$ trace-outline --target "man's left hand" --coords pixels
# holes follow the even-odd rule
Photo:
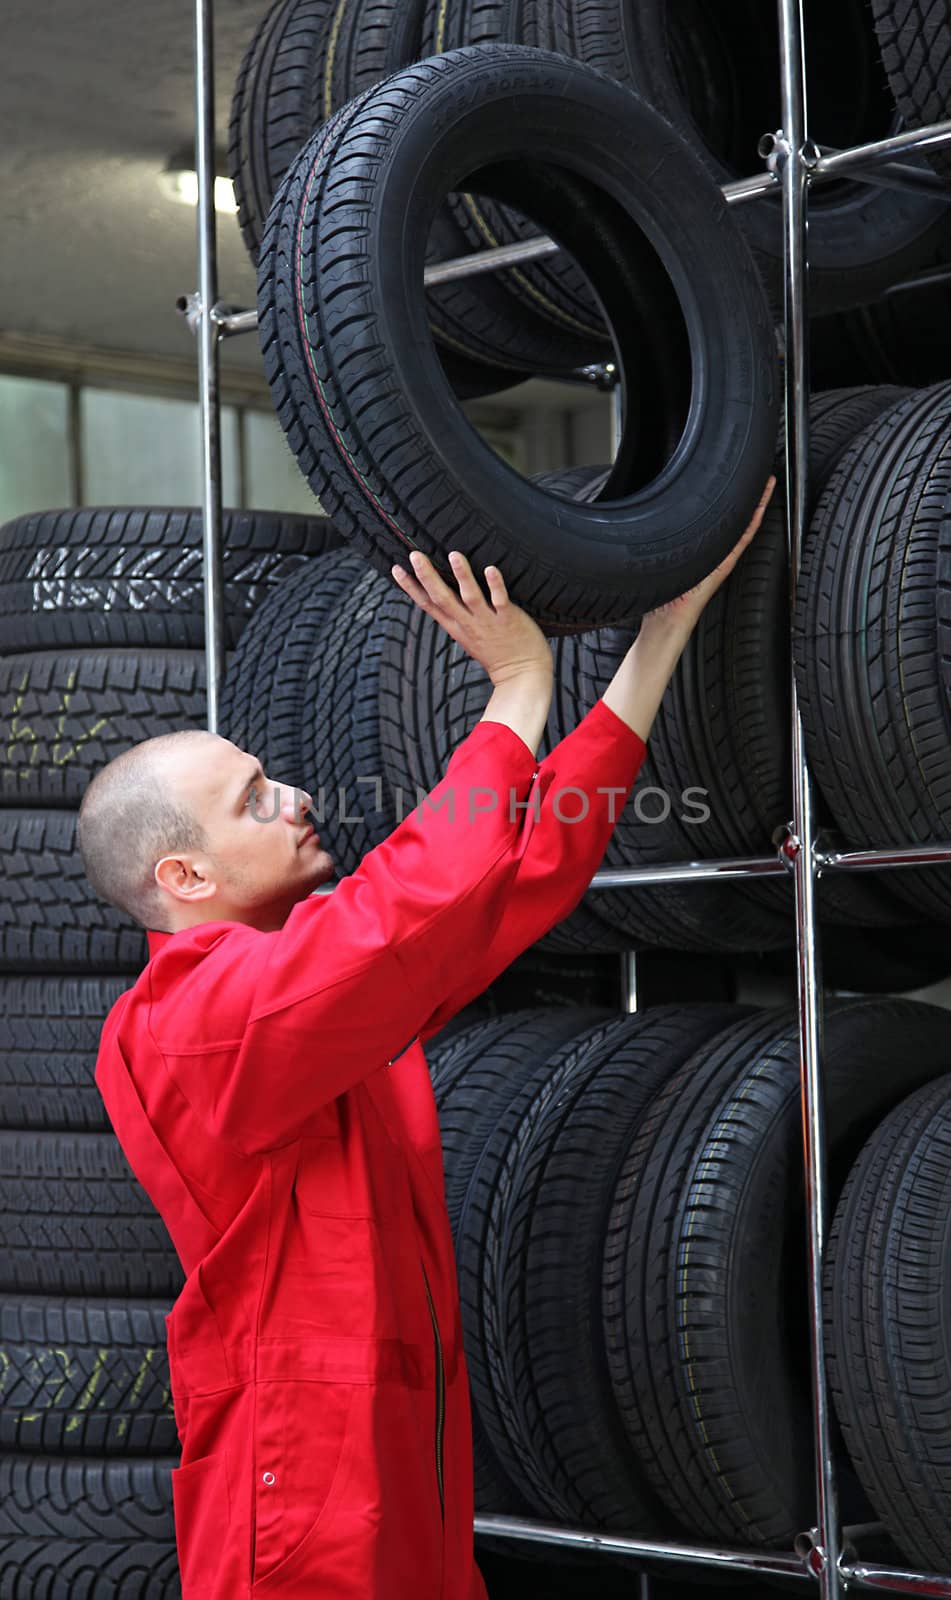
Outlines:
[[[665,631],[680,630],[687,634],[691,633],[704,607],[732,570],[758,529],[776,484],[775,476],[771,475],[751,521],[732,552],[696,585],[677,598],[646,613],[642,619],[639,637],[657,627]]]

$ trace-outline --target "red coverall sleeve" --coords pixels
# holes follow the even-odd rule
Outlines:
[[[576,728],[556,745],[539,767],[539,785],[547,786],[532,835],[522,855],[495,934],[448,997],[442,1000],[420,1030],[420,1039],[426,1040],[480,993],[527,947],[539,939],[578,905],[602,861],[607,845],[632,789],[646,753],[646,743],[600,699]]]
[[[310,895],[293,908],[281,929],[269,934],[243,927],[230,930],[209,973],[206,1015],[196,1017],[188,1050],[176,1050],[171,1040],[156,1039],[172,1077],[208,1129],[245,1154],[260,1153],[295,1140],[309,1117],[403,1051],[446,995],[457,990],[478,958],[491,944],[536,824],[535,792],[554,780],[553,768],[542,778],[529,745],[503,723],[480,722],[454,752],[443,779],[328,897]]]

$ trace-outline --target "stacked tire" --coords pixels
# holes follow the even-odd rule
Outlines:
[[[948,1464],[946,1395],[949,1381],[947,1328],[949,1272],[947,1226],[951,1157],[949,1142],[950,1075],[946,1074],[909,1096],[887,1116],[865,1144],[843,1190],[831,1229],[825,1268],[825,1309],[832,1398],[854,1466],[872,1507],[907,1562],[937,1574],[951,1568],[951,1474]]]
[[[0,967],[7,971],[138,971],[148,957],[144,932],[91,895],[76,848],[75,816],[86,785],[98,767],[136,742],[177,728],[206,726],[200,512],[106,508],[42,513],[17,519],[0,529],[0,839]],[[230,512],[224,520],[223,549],[226,646],[233,646],[263,595],[313,555],[340,540],[327,519]]]
[[[494,39],[432,55],[353,96],[319,127],[284,172],[257,250],[261,341],[275,404],[301,466],[351,542],[384,577],[409,546],[423,548],[446,577],[445,550],[460,547],[476,568],[504,548],[509,591],[534,615],[559,649],[559,678],[579,685],[582,712],[602,692],[647,609],[690,586],[736,538],[776,448],[760,424],[775,419],[776,375],[765,300],[747,251],[704,167],[646,102],[569,57]],[[620,270],[628,313],[615,351],[621,372],[665,373],[650,410],[625,388],[625,426],[615,464],[520,481],[478,442],[442,380],[422,322],[431,303],[420,296],[412,242],[441,201],[465,209],[471,196],[451,194],[453,163],[476,170],[482,145],[495,154],[486,190],[513,191],[516,147],[527,204],[562,183],[543,164],[553,136],[549,91],[557,82],[567,109],[558,128],[564,172],[585,176],[587,200],[564,188],[549,220],[563,244],[574,227],[577,252],[606,309],[618,304]],[[788,571],[778,507],[733,585],[724,585],[690,642],[654,730],[641,783],[607,849],[607,866],[767,852],[788,801]],[[793,930],[791,880],[649,887],[591,896],[552,943],[740,952],[788,950]],[[829,977],[844,987],[915,987],[945,974],[934,933],[889,885],[828,876],[819,889],[822,922],[856,930],[851,953],[833,945]],[[695,235],[651,210],[651,189],[636,164],[613,171],[613,205],[637,220],[667,263],[679,252],[677,288],[648,261],[598,187],[594,166],[611,167],[618,123],[634,128],[656,187],[689,205]],[[900,396],[882,387],[814,397],[814,494],[818,492],[856,431]],[[756,421],[708,393],[697,426],[686,427],[684,376],[707,382],[710,355],[687,330],[699,316],[710,339],[726,328],[724,362],[751,350],[745,386],[760,408]],[[698,790],[715,800],[698,829],[689,810],[672,816],[670,796]],[[725,525],[715,496],[694,492],[694,473],[730,484],[733,512]],[[396,725],[391,788],[412,770],[408,732]],[[689,288],[705,276],[707,302],[691,305]],[[424,151],[418,133],[425,112],[430,132]],[[669,559],[659,562],[660,515]],[[703,275],[692,258],[698,242],[705,252]],[[289,26],[294,8],[271,12]],[[645,807],[655,789],[662,814]],[[823,820],[840,824],[831,804]],[[508,112],[516,90],[520,116]]]
[[[688,1541],[787,1549],[812,1519],[814,1482],[806,1315],[798,1019],[795,1006],[662,1005],[634,1015],[579,1011],[545,1017],[529,1011],[477,1022],[432,1053],[432,1071],[443,1137],[447,1203],[454,1235],[474,1422],[477,1510]],[[831,1187],[834,1202],[869,1131],[904,1105],[947,1118],[951,1017],[944,1007],[890,999],[831,1001],[825,1023]],[[847,1522],[874,1520],[867,1498],[843,1445],[837,1438],[837,1469]],[[939,1253],[940,1188],[924,1199]],[[883,1222],[892,1216],[871,1176],[865,1188]],[[931,1338],[941,1330],[932,1308]],[[924,1291],[923,1262],[914,1273]],[[855,1322],[841,1322],[854,1341]]]
[[[378,0],[277,0],[262,21],[241,67],[232,108],[229,157],[246,244],[257,261],[270,201],[300,150],[319,128],[364,91],[409,65],[464,47],[513,45],[551,51],[596,68],[638,95],[688,138],[712,178],[721,185],[761,170],[756,141],[780,124],[778,19],[745,6],[672,8],[654,0],[631,13],[621,0],[568,0],[564,3],[474,5],[471,0],[415,0],[412,5]],[[831,147],[861,143],[950,114],[951,74],[947,68],[951,17],[945,0],[926,8],[900,0],[851,1],[837,9],[811,3],[804,18],[812,137]],[[501,377],[513,363],[535,359],[535,371],[555,371],[564,359],[596,360],[603,351],[609,316],[576,263],[563,253],[446,286],[428,296],[434,332],[445,355],[465,354],[488,374],[493,357]],[[829,313],[871,302],[909,274],[942,258],[951,240],[946,205],[941,197],[841,181],[815,193],[810,226],[809,290],[813,311]],[[427,259],[437,261],[534,237],[542,225],[524,195],[496,197],[472,175],[439,209],[429,236]],[[779,323],[782,319],[782,225],[778,196],[739,207],[739,222]],[[850,60],[846,79],[828,63]],[[949,156],[939,151],[932,159],[945,172]],[[586,197],[576,188],[573,202],[583,207]]]
[[[200,512],[107,508],[38,513],[0,528],[0,702],[4,753],[0,773],[3,892],[0,899],[0,1238],[4,1373],[0,1403],[0,1591],[172,1598],[180,1594],[169,1475],[178,1453],[163,1321],[183,1284],[181,1268],[164,1225],[116,1142],[93,1077],[102,1020],[148,958],[144,931],[94,896],[83,872],[74,834],[77,808],[93,772],[131,744],[183,726],[206,726]],[[223,521],[225,636],[229,659],[254,611],[273,589],[341,540],[327,519],[230,512]]]
[[[430,787],[488,695],[391,581],[391,563],[423,548],[447,578],[446,550],[502,563],[510,591],[550,636],[558,670],[548,749],[601,693],[643,615],[694,585],[736,545],[776,455],[778,210],[768,201],[733,221],[721,196],[755,107],[736,112],[717,69],[728,21],[661,5],[575,0],[563,6],[397,6],[390,0],[279,0],[260,24],[233,105],[232,151],[242,226],[258,267],[260,341],[275,407],[300,468],[334,521],[231,514],[225,525],[226,674],[223,731],[290,781],[352,794],[368,778],[377,803],[332,823],[331,853],[345,872],[398,824],[403,787]],[[477,1507],[666,1535],[784,1548],[812,1520],[813,1460],[802,1305],[799,1020],[794,1009],[709,1005],[617,1015],[599,1006],[467,1018],[432,1049],[473,1404]],[[98,1023],[146,956],[143,934],[86,899],[74,847],[75,809],[92,772],[131,743],[205,720],[197,513],[95,511],[26,517],[0,531],[0,688],[5,718],[0,808],[6,889],[0,942],[4,1287],[0,1580],[71,1593],[178,1592],[168,1475],[176,1451],[163,1322],[182,1280],[168,1237],[109,1135],[89,1074]],[[797,592],[793,667],[826,819],[858,845],[947,838],[944,450],[950,387],[915,394],[870,390],[813,396],[812,519]],[[833,1200],[841,1193],[828,1284],[837,1402],[855,1473],[837,1440],[845,1516],[908,1524],[902,1463],[917,1450],[926,1493],[915,1531],[943,1559],[946,1482],[923,1388],[947,1329],[928,1274],[944,1277],[950,1017],[942,1008],[891,999],[832,1002],[824,1022]],[[783,521],[774,509],[754,554],[703,615],[659,716],[643,774],[663,796],[696,788],[714,797],[702,855],[758,853],[788,794]],[[613,464],[528,483],[496,459],[465,421],[459,400],[606,359],[621,373],[624,427]],[[789,883],[630,890],[582,905],[552,937],[551,949],[775,950],[793,942]],[[866,300],[946,246],[945,203],[845,185],[818,206],[809,242],[814,303],[831,309]],[[943,883],[905,872],[821,885],[822,922],[866,935],[865,987],[892,982],[904,946],[938,939],[950,906]],[[643,817],[636,803],[611,839],[606,865],[679,859],[696,844],[684,816]],[[497,275],[423,284],[426,262],[550,231],[561,252]],[[866,72],[838,136],[851,141],[884,111]],[[867,67],[872,37],[854,6],[820,26],[852,28]],[[883,1344],[905,1363],[886,1382],[876,1358]],[[901,1339],[910,1322],[926,1358]]]
[[[352,548],[330,551],[274,590],[243,634],[224,682],[221,723],[227,737],[315,795],[316,822],[340,873],[349,872],[440,779],[450,755],[484,710],[492,688],[484,671],[439,626]],[[788,568],[784,512],[774,504],[746,558],[712,599],[687,643],[655,721],[639,780],[618,822],[604,859],[606,867],[767,853],[792,788],[787,728],[789,681]],[[539,943],[545,951],[603,954],[624,949],[738,953],[788,949],[795,937],[791,878],[729,883],[669,884],[586,894],[578,908]],[[891,991],[922,986],[943,976],[948,967],[937,909],[931,923],[884,879],[830,875],[819,882],[820,927],[831,934],[826,976],[831,988]],[[552,638],[555,694],[539,753],[546,756],[603,692],[636,633],[606,628]],[[813,494],[817,496],[862,427],[889,415],[905,391],[875,387],[812,396]],[[546,476],[547,487],[583,493],[600,474],[595,468]],[[840,813],[820,790],[820,824],[836,828]],[[851,929],[848,944],[833,936],[841,926]],[[668,802],[681,796],[679,816]]]
[[[683,141],[648,106],[601,74],[552,53],[502,46],[464,48],[420,62],[349,102],[303,147],[274,198],[258,257],[258,331],[276,409],[302,471],[344,535],[384,574],[413,547],[424,550],[451,581],[445,551],[458,547],[478,569],[504,551],[508,592],[553,636],[626,621],[684,591],[731,550],[759,499],[772,460],[778,409],[777,365],[768,308],[747,250],[717,188]],[[593,502],[558,493],[519,477],[480,440],[460,409],[429,340],[420,251],[431,213],[481,149],[519,145],[520,163],[498,159],[492,172],[509,174],[572,249],[612,316],[615,360],[625,377],[625,423],[617,459]],[[571,167],[563,180],[543,165],[554,139]],[[660,254],[676,261],[676,285],[660,267]],[[631,140],[619,146],[615,130],[627,122]],[[584,205],[571,185],[584,175]]]
[[[951,544],[946,507],[949,478],[946,462],[951,384],[909,393],[857,433],[820,494],[803,548],[793,636],[796,681],[809,759],[848,844],[856,848],[927,844],[951,837],[951,781],[949,683]],[[909,868],[888,872],[888,887],[910,906],[945,924],[951,912],[951,880],[943,873]]]

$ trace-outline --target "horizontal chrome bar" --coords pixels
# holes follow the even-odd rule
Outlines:
[[[514,244],[504,245],[482,250],[443,262],[431,264],[424,269],[424,282],[427,287],[464,277],[499,269],[560,252],[561,246],[547,236],[540,236]]]
[[[595,874],[589,887],[594,889],[724,878],[729,879],[789,872],[788,864],[778,857],[754,857],[688,861],[623,869],[603,869]],[[872,849],[865,851],[816,851],[817,870],[871,870],[883,867],[915,866],[951,862],[951,843],[893,849]]]
[[[951,281],[951,267],[942,266],[923,271],[911,278],[903,280],[896,284],[890,286],[883,291],[881,298],[885,299],[891,296],[935,286]]]
[[[944,199],[951,205],[951,188],[945,179],[933,170],[895,161],[885,162],[873,162],[850,168],[848,175],[850,180],[878,187],[889,188],[902,192],[922,193]],[[818,146],[822,156],[844,153],[833,147]]]
[[[852,169],[890,161],[894,157],[937,148],[951,142],[951,120],[945,120],[917,130],[909,130],[882,140],[852,147],[833,154],[822,154],[810,171],[811,179],[847,176]]]
[[[867,1589],[918,1595],[951,1597],[951,1576],[924,1574],[874,1563],[841,1562],[839,1569],[848,1584]]]
[[[789,870],[778,857],[746,857],[711,860],[694,860],[624,869],[610,868],[596,872],[590,884],[590,889],[606,889],[651,884],[719,878],[734,878],[775,874],[787,874]]]
[[[868,870],[874,868],[938,864],[951,860],[951,843],[936,843],[932,845],[920,845],[893,849],[881,848],[865,850],[831,851],[822,852],[821,870],[831,869]]]
[[[848,150],[822,153],[810,168],[810,182],[852,175],[861,181],[876,182],[875,178],[859,170],[880,167],[883,185],[889,177],[888,158],[893,154],[907,153],[951,142],[951,121],[935,124],[930,131],[916,130]],[[557,253],[561,247],[548,236],[473,252],[450,260],[430,264],[424,271],[424,282],[427,287],[535,260]],[[740,204],[781,187],[777,173],[769,171],[722,185],[722,192],[728,204]],[[251,332],[257,327],[257,313],[254,309],[241,310],[218,304],[211,315],[223,338]],[[891,175],[896,187],[908,187],[946,194],[951,204],[951,190],[938,175],[893,163]],[[180,298],[179,308],[186,316],[185,297]]]
[[[672,882],[679,883],[719,878],[730,879],[788,873],[791,869],[778,854],[774,857],[765,856],[695,860],[639,867],[602,869],[594,874],[589,886],[592,891]],[[951,861],[951,843],[891,850],[875,849],[864,851],[816,851],[817,870],[872,870],[877,868],[939,864]],[[322,885],[315,893],[331,893],[334,885]]]
[[[475,1532],[496,1536],[526,1539],[533,1542],[600,1553],[627,1555],[634,1557],[687,1562],[717,1568],[733,1568],[766,1574],[800,1577],[808,1580],[811,1576],[802,1559],[794,1553],[752,1550],[739,1550],[646,1540],[603,1531],[596,1532],[510,1517],[489,1515],[475,1517],[474,1524]]]
[[[547,236],[541,235],[537,238],[478,251],[426,266],[423,283],[428,287],[542,258],[560,252],[561,246]],[[257,324],[257,313],[253,310],[234,310],[220,304],[214,308],[213,317],[222,335],[229,336],[253,331]],[[778,186],[773,174],[766,173],[725,185],[722,192],[729,203],[737,203],[754,198],[761,193]],[[184,303],[178,307],[185,313]]]
[[[234,310],[218,305],[213,308],[212,317],[223,337],[238,335],[255,331],[258,319],[256,310]]]
[[[738,204],[755,198],[774,189],[779,190],[781,186],[779,178],[771,171],[754,175],[745,179],[734,180],[722,186],[722,193],[728,204]]]

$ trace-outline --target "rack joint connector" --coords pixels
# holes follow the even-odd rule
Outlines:
[[[772,842],[784,866],[790,871],[794,870],[796,859],[802,847],[802,841],[795,832],[793,820],[789,820],[775,829],[772,835]]]
[[[793,147],[782,128],[762,135],[757,144],[758,153],[765,162],[768,170],[775,178],[779,178],[786,163],[795,156],[803,168],[807,177],[812,176],[821,157],[821,150],[814,140],[806,139],[796,153]]]
[[[796,1553],[802,1560],[809,1573],[818,1579],[825,1571],[828,1565],[828,1553],[821,1542],[820,1530],[816,1527],[795,1536],[793,1547]]]

